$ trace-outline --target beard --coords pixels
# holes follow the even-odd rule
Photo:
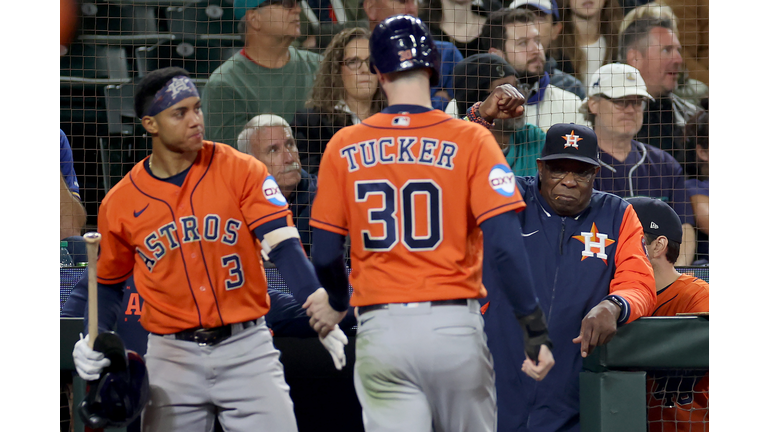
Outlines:
[[[509,119],[497,119],[494,124],[493,128],[498,131],[505,135],[509,135],[513,134],[519,130],[523,128],[526,122],[524,114],[518,117]]]

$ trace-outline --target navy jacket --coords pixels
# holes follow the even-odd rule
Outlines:
[[[518,177],[517,182],[527,206],[520,214],[524,242],[530,260],[537,297],[547,319],[556,364],[543,381],[537,382],[523,373],[520,369],[525,357],[523,349],[523,334],[511,306],[499,291],[489,289],[489,305],[484,315],[488,344],[493,356],[496,373],[498,412],[498,431],[562,432],[579,430],[579,375],[582,365],[580,346],[571,341],[579,335],[582,318],[610,293],[621,296],[627,305],[618,323],[627,322],[651,313],[656,300],[652,270],[644,248],[642,228],[633,209],[626,201],[614,195],[594,190],[588,208],[575,217],[560,217],[552,210],[539,192],[538,177]],[[488,287],[499,286],[492,280],[498,276],[493,268],[483,267],[484,284]]]

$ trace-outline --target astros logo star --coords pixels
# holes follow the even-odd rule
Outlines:
[[[607,255],[605,251],[607,247],[615,243],[615,240],[609,239],[606,234],[599,233],[595,223],[593,222],[590,232],[583,232],[578,236],[573,236],[571,237],[585,244],[585,248],[582,252],[582,256],[581,261],[589,257],[596,257],[602,259],[607,266]]]
[[[584,139],[582,138],[577,135],[575,135],[573,130],[572,130],[570,135],[566,135],[561,137],[566,140],[566,142],[564,146],[564,148],[571,147],[578,149],[579,145],[578,146],[578,141],[580,141]]]

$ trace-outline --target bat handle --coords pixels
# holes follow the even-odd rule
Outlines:
[[[91,349],[98,334],[98,306],[97,273],[97,262],[99,245],[101,238],[101,234],[97,232],[89,232],[83,236],[85,240],[86,244],[88,260],[88,317],[89,320],[88,331],[90,335],[89,343]]]

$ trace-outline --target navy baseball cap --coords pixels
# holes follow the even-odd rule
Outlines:
[[[569,159],[584,162],[592,165],[599,166],[597,138],[593,130],[587,126],[570,123],[559,123],[550,127],[546,134],[545,144],[539,159],[543,161],[563,159]]]
[[[675,211],[666,203],[658,199],[643,197],[632,197],[625,200],[631,204],[635,210],[645,233],[660,236],[664,236],[671,241],[682,243],[682,225],[679,217]]]
[[[510,76],[517,76],[515,69],[500,56],[488,53],[480,53],[467,57],[455,65],[453,73],[454,77],[454,92],[459,114],[462,115],[476,102],[485,100],[489,95],[489,89],[493,81]]]
[[[512,9],[528,6],[532,7],[541,11],[548,15],[553,15],[553,20],[558,21],[560,18],[558,10],[558,6],[555,0],[515,0],[510,4],[509,8]]]

